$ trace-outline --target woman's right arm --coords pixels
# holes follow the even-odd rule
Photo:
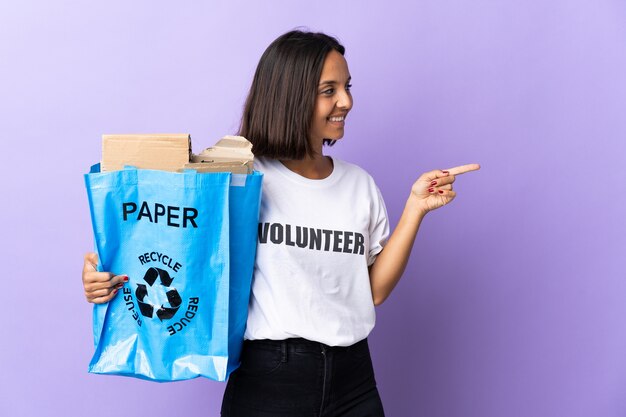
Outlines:
[[[98,263],[98,257],[96,253],[87,253],[84,258],[84,266],[82,274],[82,279],[86,298],[88,302],[98,304],[108,302],[116,295],[118,291],[128,280],[127,275],[117,275],[107,272],[98,272],[96,268]]]

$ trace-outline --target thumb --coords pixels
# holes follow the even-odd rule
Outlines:
[[[425,173],[422,175],[422,179],[427,181],[431,181],[440,178],[445,177],[449,175],[448,171],[439,170],[437,169],[438,170],[433,170]]]
[[[89,264],[93,265],[94,270],[96,269],[98,262],[98,256],[96,253],[92,252],[85,254],[84,259],[86,264]]]

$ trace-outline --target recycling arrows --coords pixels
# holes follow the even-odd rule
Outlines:
[[[172,318],[176,313],[182,303],[181,297],[176,289],[171,289],[166,292],[166,294],[170,307],[166,307],[162,304],[157,311],[156,314],[160,321],[166,320]],[[151,288],[158,278],[160,282],[165,288],[169,288],[174,278],[169,276],[168,271],[155,267],[151,267],[146,272],[144,276],[144,280]],[[141,314],[146,317],[152,318],[154,314],[154,306],[144,301],[148,293],[148,287],[144,284],[138,284],[135,293]]]

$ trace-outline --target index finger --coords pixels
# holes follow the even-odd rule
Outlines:
[[[118,282],[120,280],[126,275],[115,275],[109,272],[91,272],[87,277],[87,282],[92,283],[99,283],[113,281],[116,277]]]
[[[459,175],[468,172],[477,170],[481,169],[479,164],[465,164],[467,165],[458,166],[447,170],[450,174],[451,175]]]

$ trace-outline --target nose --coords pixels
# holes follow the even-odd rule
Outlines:
[[[336,105],[337,107],[345,110],[349,110],[352,108],[353,102],[352,96],[350,92],[348,90],[344,89],[337,95],[337,100]]]

